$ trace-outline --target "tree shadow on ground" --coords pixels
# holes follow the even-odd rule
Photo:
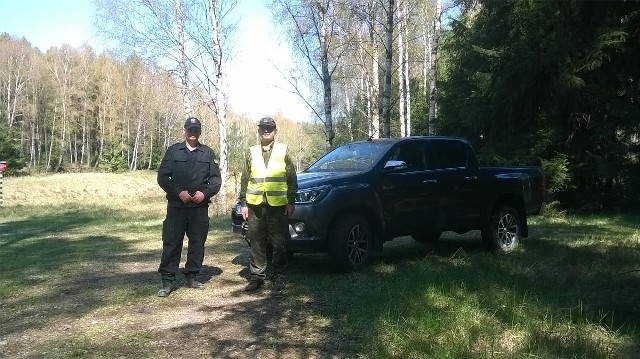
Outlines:
[[[3,309],[0,319],[0,336],[28,329],[43,328],[57,320],[81,316],[114,300],[112,295],[125,293],[132,298],[145,296],[139,289],[142,283],[148,282],[151,274],[146,270],[131,274],[121,274],[120,265],[124,263],[135,264],[147,261],[152,254],[133,250],[127,239],[114,235],[82,235],[80,229],[87,226],[102,226],[114,221],[113,211],[108,209],[94,209],[85,211],[71,210],[44,215],[38,215],[15,221],[0,223],[0,293]],[[135,217],[123,210],[121,219]]]
[[[484,315],[495,328],[512,328],[525,320],[537,320],[549,316],[575,327],[586,321],[602,327],[605,332],[629,338],[611,356],[631,357],[640,351],[638,340],[639,315],[638,276],[636,272],[623,273],[619,269],[632,268],[640,261],[638,250],[623,243],[602,246],[597,243],[579,245],[584,238],[596,233],[602,237],[620,235],[624,230],[562,223],[532,225],[531,236],[514,252],[504,255],[485,252],[478,232],[462,236],[447,232],[439,243],[424,245],[405,237],[386,244],[384,251],[368,269],[353,273],[334,273],[325,255],[295,255],[289,266],[289,286],[280,294],[268,288],[254,295],[242,292],[243,281],[248,277],[249,249],[237,235],[225,234],[208,243],[206,263],[200,277],[212,287],[219,286],[212,298],[197,296],[196,292],[179,290],[165,301],[154,297],[159,275],[155,272],[161,249],[149,251],[132,248],[131,241],[113,234],[74,236],[77,218],[85,225],[96,224],[103,220],[99,211],[83,217],[82,213],[71,212],[2,224],[2,228],[19,233],[19,240],[5,234],[0,235],[0,269],[5,275],[0,281],[3,314],[0,318],[0,337],[36,329],[57,330],[56,326],[107,308],[134,307],[137,314],[152,315],[158,320],[122,339],[111,339],[88,346],[89,353],[108,353],[112,356],[250,358],[325,358],[375,355],[385,357],[483,357],[471,345],[501,337],[502,333],[491,331],[484,322],[467,325],[458,317],[458,303],[467,303]],[[578,336],[570,340],[560,340],[553,332],[534,329],[530,334],[529,345],[509,353],[493,352],[494,356],[603,357],[598,338]],[[469,335],[468,345],[441,345],[442,333],[456,332],[462,327],[462,335]],[[198,321],[175,322],[162,316],[190,308]],[[397,335],[407,336],[403,345],[389,345],[388,328],[397,325]],[[49,342],[48,346],[80,345],[68,338]],[[227,227],[223,220],[211,220],[214,233]],[[114,270],[120,266],[141,269],[125,272]],[[33,221],[43,221],[46,225],[32,230]],[[435,327],[421,327],[419,321],[436,323]],[[123,221],[134,214],[122,213],[119,218]],[[31,291],[35,293],[17,295],[14,291]],[[216,296],[224,296],[224,303],[216,303]],[[229,263],[220,263],[221,258],[229,258]]]
[[[321,341],[310,347],[315,357],[345,356],[349,357],[371,352],[372,346],[388,357],[403,356],[402,348],[386,349],[380,339],[380,322],[403,322],[421,312],[431,312],[435,321],[455,321],[447,309],[424,301],[425,293],[444,287],[451,302],[462,302],[474,297],[479,308],[501,327],[509,329],[518,318],[516,304],[528,307],[526,315],[541,321],[546,315],[566,322],[568,326],[581,325],[586,321],[602,327],[611,335],[638,339],[640,299],[637,295],[638,273],[620,273],[618,268],[632,268],[640,262],[638,251],[623,244],[611,244],[606,247],[595,245],[574,245],[586,236],[616,236],[625,233],[624,229],[610,229],[589,225],[560,224],[532,227],[531,237],[524,240],[521,248],[512,253],[500,254],[485,252],[478,232],[461,236],[449,232],[437,244],[421,245],[406,238],[388,245],[372,267],[357,273],[333,273],[325,255],[298,255],[290,264],[292,288],[286,293],[292,312],[277,313],[277,308],[264,308],[251,319],[263,347],[278,348],[284,353],[296,346],[287,347],[285,339],[279,344],[273,342],[273,335],[291,328],[301,331],[296,324],[307,318],[318,318]],[[560,357],[582,354],[587,357],[607,357],[598,338],[575,337],[569,340],[561,340],[553,333],[534,329],[529,347],[518,349],[509,355],[533,355],[542,354]],[[445,348],[441,352],[434,344],[438,333],[430,333],[418,347],[424,348],[423,355],[436,357],[448,353],[454,357],[466,357],[477,354],[472,347]],[[615,355],[631,356],[640,349],[639,340],[633,339],[615,349]],[[225,354],[224,344],[218,343],[213,347],[214,354]],[[483,328],[468,328],[469,332],[483,332]],[[510,297],[522,303],[505,303]],[[454,330],[454,324],[442,328]],[[626,223],[631,229],[635,224]]]

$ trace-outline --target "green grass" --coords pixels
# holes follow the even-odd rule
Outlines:
[[[539,218],[532,220],[531,235],[520,249],[507,255],[485,253],[480,246],[478,233],[471,233],[465,236],[449,234],[439,244],[422,247],[405,239],[387,245],[381,258],[368,271],[334,277],[315,267],[295,275],[298,281],[307,285],[301,289],[315,293],[316,300],[323,305],[320,312],[339,324],[335,329],[347,337],[352,337],[356,350],[368,357],[499,358],[626,358],[639,357],[640,319],[640,217],[636,215],[622,216],[600,216],[553,219]],[[310,291],[308,283],[316,283]]]
[[[229,233],[228,218],[212,218],[205,262],[218,267],[206,292],[180,291],[165,301],[154,296],[158,284],[157,265],[160,253],[159,235],[164,214],[164,200],[151,172],[118,175],[92,174],[5,178],[5,202],[0,211],[0,356],[9,356],[20,348],[31,357],[168,357],[172,354],[189,353],[196,357],[224,357],[234,350],[267,358],[338,357],[393,358],[640,358],[640,214],[539,217],[530,220],[530,235],[517,250],[504,256],[485,252],[475,231],[463,236],[446,232],[438,244],[421,245],[405,237],[386,244],[383,253],[363,272],[341,274],[330,271],[327,259],[321,255],[297,255],[290,263],[289,287],[283,297],[246,298],[232,289],[243,285],[241,270],[246,263],[247,249],[242,241]],[[158,327],[158,319],[180,309],[203,322],[178,324],[168,329]],[[247,342],[221,333],[236,323],[247,331],[236,334],[256,338]],[[198,333],[196,346],[179,339],[162,347],[166,335],[182,338]],[[20,344],[23,338],[29,338],[29,344]],[[162,351],[170,345],[175,352]],[[60,331],[63,335],[47,334]]]

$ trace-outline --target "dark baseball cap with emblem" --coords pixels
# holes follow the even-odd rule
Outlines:
[[[200,129],[201,127],[201,121],[194,117],[190,117],[186,119],[184,126],[185,129],[189,129],[196,128]]]
[[[271,127],[276,128],[276,123],[274,119],[269,117],[264,117],[259,120],[258,126],[261,127]]]

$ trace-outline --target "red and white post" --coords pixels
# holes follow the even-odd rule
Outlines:
[[[4,172],[6,172],[8,168],[7,163],[6,161],[0,161],[0,207],[3,203],[3,176]]]

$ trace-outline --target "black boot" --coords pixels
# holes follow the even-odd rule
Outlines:
[[[247,285],[244,290],[248,292],[254,292],[256,291],[263,286],[264,282],[262,279],[252,278]]]
[[[205,285],[202,283],[196,280],[195,277],[187,277],[187,283],[188,287],[196,289],[204,289]]]
[[[163,281],[162,283],[162,287],[158,292],[158,297],[167,297],[173,290],[173,283],[170,281]]]

